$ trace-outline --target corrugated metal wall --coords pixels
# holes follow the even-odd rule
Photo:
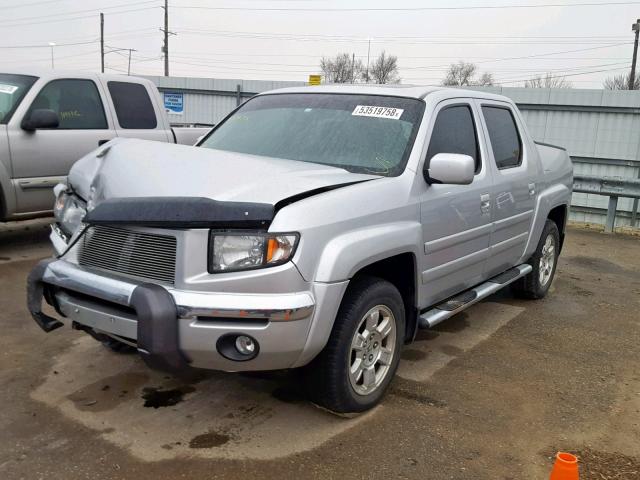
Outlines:
[[[478,88],[510,97],[516,102],[523,113],[530,131],[535,140],[563,146],[568,150],[573,160],[576,173],[600,176],[619,176],[629,178],[640,178],[640,92],[575,89],[537,89],[506,87]],[[153,81],[161,91],[184,93],[184,113],[180,115],[170,115],[170,120],[175,124],[216,123],[240,103],[256,93],[278,88],[304,85],[304,82],[256,81],[229,79],[162,77],[146,77]],[[573,195],[571,220],[604,224],[608,197],[577,193]],[[632,200],[620,198],[616,226],[630,225]]]
[[[218,122],[238,105],[238,100],[243,101],[258,93],[284,87],[305,85],[305,82],[294,82],[200,78],[149,76],[148,78],[156,84],[161,92],[184,92],[184,113],[180,115],[169,114],[170,121],[174,124],[214,124]]]

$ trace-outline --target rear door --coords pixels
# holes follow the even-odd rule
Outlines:
[[[492,210],[493,224],[490,250],[486,268],[488,277],[499,273],[517,264],[524,252],[530,231],[537,192],[535,181],[537,173],[534,159],[529,157],[525,148],[518,115],[510,104],[506,102],[478,100],[478,104],[483,117],[483,128],[488,148],[491,165],[494,170],[494,182],[492,198]]]
[[[42,86],[28,106],[24,115],[14,115],[8,126],[8,130],[18,213],[51,210],[53,203],[52,187],[66,176],[75,161],[115,136],[115,132],[104,107],[105,95],[100,86],[91,75],[86,77],[60,78],[51,80]],[[21,121],[35,109],[51,109],[59,115],[59,127],[52,129],[39,129],[33,132],[27,132],[20,127]]]
[[[422,297],[429,306],[482,281],[488,254],[491,229],[490,195],[492,188],[492,171],[487,167],[486,152],[477,111],[471,99],[452,99],[440,103],[435,110],[424,166],[428,168],[429,161],[436,153],[458,153],[470,155],[476,160],[476,176],[470,185],[456,185],[426,184],[421,203],[421,218],[424,242],[424,256],[422,260]]]
[[[107,80],[105,86],[109,94],[118,136],[174,143],[170,129],[164,122],[165,114],[153,100],[147,83],[125,80]]]

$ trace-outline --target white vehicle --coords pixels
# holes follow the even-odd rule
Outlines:
[[[52,188],[65,179],[74,161],[115,137],[130,137],[169,143],[193,145],[209,128],[171,128],[158,90],[150,80],[130,76],[108,75],[83,72],[54,71],[38,72],[33,71],[22,73],[0,73],[0,221],[17,219],[45,214],[51,211]]]

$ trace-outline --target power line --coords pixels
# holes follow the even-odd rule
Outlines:
[[[20,17],[21,18],[4,19],[1,23],[9,23],[18,22],[26,20],[36,20],[46,18],[74,15],[84,13],[88,13],[90,12],[97,13],[103,10],[115,9],[153,3],[157,3],[157,0],[143,0],[145,1],[123,3],[116,5],[107,6],[102,8],[96,8],[64,12],[60,13],[54,13],[45,15]]]
[[[515,39],[519,37],[485,37],[492,40],[485,40],[478,36],[468,37],[449,37],[445,36],[423,37],[388,36],[386,37],[377,37],[371,41],[378,43],[419,44],[464,45],[470,44],[477,45],[482,44],[491,45],[560,44],[576,44],[580,45],[589,44],[601,45],[627,38],[622,36],[608,37],[577,37],[573,38],[567,37],[561,41],[551,40],[552,36],[545,40],[537,39],[528,40],[524,39],[520,41],[504,41],[509,38]],[[368,38],[350,36],[315,34],[296,34],[261,32],[221,31],[194,29],[178,29],[183,35],[199,35],[219,37],[297,41],[347,42],[352,43],[356,42],[365,43],[369,42]]]
[[[28,48],[26,49],[33,48],[50,48],[50,44],[40,44],[38,45],[24,45],[4,46],[0,46],[0,49],[19,49]],[[65,43],[56,43],[56,47],[70,46],[85,45],[99,43],[99,40],[94,40],[92,41],[83,42]]]
[[[640,1],[615,1],[596,3],[590,2],[568,3],[522,4],[481,5],[461,6],[423,7],[413,7],[349,8],[313,7],[314,8],[284,7],[221,7],[199,6],[172,5],[172,8],[212,10],[223,11],[259,11],[282,12],[397,12],[440,11],[493,10],[498,9],[519,9],[563,7],[595,7],[621,5],[640,5]]]
[[[606,72],[615,71],[621,70],[629,68],[628,63],[627,66],[623,67],[607,69],[594,70],[574,73],[563,75],[552,75],[547,78],[561,78],[577,76],[589,74]],[[520,79],[504,80],[499,80],[500,83],[512,83],[529,81],[535,78],[518,78]]]
[[[45,24],[64,22],[92,18],[90,19],[95,19],[95,14],[89,14],[91,15],[86,15],[67,18],[68,17],[49,20],[45,20],[36,22],[28,22],[12,24],[0,24],[0,27],[5,28],[20,27],[25,26]],[[136,12],[155,9],[160,7],[158,6],[150,6],[148,7],[144,7],[133,9],[124,10],[109,12],[111,16],[125,13]]]
[[[5,10],[15,8],[20,8],[33,6],[52,3],[57,3],[65,0],[44,0],[42,1],[27,3],[17,4],[5,6],[1,7]]]

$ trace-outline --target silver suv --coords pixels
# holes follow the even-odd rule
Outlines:
[[[533,142],[515,105],[505,97],[470,91],[420,87],[328,86],[279,90],[256,96],[233,112],[194,148],[139,140],[113,140],[75,163],[65,185],[58,185],[51,237],[58,255],[37,265],[30,275],[28,301],[32,316],[46,332],[63,324],[40,309],[42,297],[76,328],[86,331],[114,349],[135,347],[150,367],[176,371],[192,367],[233,371],[302,368],[312,401],[337,412],[362,412],[380,401],[397,368],[403,345],[412,341],[418,328],[429,328],[509,284],[519,295],[541,299],[549,290],[562,244],[572,184],[572,165],[564,149]]]

